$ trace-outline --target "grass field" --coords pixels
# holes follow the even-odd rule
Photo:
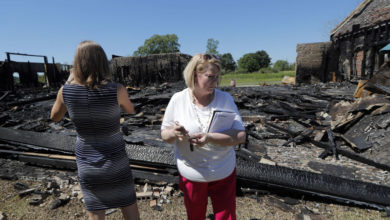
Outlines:
[[[278,84],[284,76],[294,76],[295,78],[295,71],[281,71],[283,72],[273,73],[241,73],[243,74],[231,73],[222,75],[222,80],[221,78],[220,86],[228,86],[230,85],[230,81],[234,79],[236,81],[236,85],[239,86],[247,86],[258,85],[261,83],[274,84]]]

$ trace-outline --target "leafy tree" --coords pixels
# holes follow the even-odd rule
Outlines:
[[[222,70],[225,72],[232,71],[234,71],[236,68],[236,63],[233,58],[231,54],[230,53],[226,53],[222,55],[220,59],[221,59]]]
[[[255,52],[257,53],[248,53],[246,54],[238,60],[238,64],[240,69],[245,70],[249,72],[253,72],[257,71],[261,68],[264,68],[269,67],[270,63],[271,63],[271,59],[267,53],[263,50],[259,51]]]
[[[256,54],[254,53],[249,53],[247,54],[246,54],[238,60],[238,64],[240,69],[242,69],[248,72],[254,72],[259,70],[260,69],[260,65],[257,59],[256,58]]]
[[[279,71],[283,71],[288,70],[290,69],[290,65],[289,65],[288,61],[284,60],[278,60],[274,63],[273,67],[275,70],[279,72]]]
[[[206,46],[207,48],[206,53],[214,55],[218,55],[217,46],[218,48],[219,41],[217,40],[212,39],[214,38],[209,38],[207,41],[207,46]]]
[[[256,59],[258,60],[260,67],[260,68],[269,67],[270,63],[271,63],[271,59],[267,53],[266,51],[262,50],[260,51],[258,51],[254,54],[256,54]]]
[[[160,35],[155,34],[150,38],[146,40],[145,39],[144,45],[139,47],[138,50],[134,51],[133,55],[136,56],[142,56],[152,54],[171,53],[176,52],[180,52],[179,47],[181,46],[178,42],[178,38],[176,34],[172,34]]]

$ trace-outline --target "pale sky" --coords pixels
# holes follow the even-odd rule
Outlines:
[[[93,40],[102,45],[109,59],[113,54],[123,56],[131,56],[138,47],[143,45],[145,40],[156,34],[175,34],[179,37],[180,52],[191,55],[206,51],[207,39],[212,38],[219,41],[218,49],[219,53],[231,53],[236,61],[246,53],[264,50],[270,55],[272,63],[278,60],[286,60],[291,63],[296,61],[296,45],[300,43],[308,43],[329,41],[329,32],[356,8],[363,0],[218,0],[214,1],[156,0],[129,1],[113,0],[109,1],[97,0],[8,0],[1,2],[0,13],[1,28],[0,35],[0,58],[2,62],[6,57],[5,52],[14,52],[41,55],[46,55],[51,63],[53,56],[56,62],[72,64],[76,47],[82,40]],[[19,61],[42,62],[41,58],[11,56],[12,60]]]

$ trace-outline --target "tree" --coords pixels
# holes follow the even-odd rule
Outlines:
[[[238,60],[238,62],[239,68],[249,72],[253,72],[257,71],[261,68],[269,67],[270,63],[271,63],[271,59],[266,52],[267,51],[262,50],[260,51],[255,52],[257,53],[250,53],[244,54],[244,56]]]
[[[218,55],[217,46],[218,48],[219,41],[217,40],[212,39],[214,38],[209,38],[207,41],[207,46],[206,46],[207,48],[206,53],[214,55]]]
[[[271,59],[267,53],[266,51],[262,50],[260,51],[258,51],[254,54],[256,54],[256,59],[258,60],[260,67],[260,68],[269,67],[270,63],[271,63]]]
[[[160,35],[155,34],[150,38],[145,40],[144,45],[139,47],[138,50],[134,51],[133,55],[136,56],[143,56],[151,54],[171,53],[176,52],[180,52],[179,48],[180,44],[178,42],[178,38],[176,34],[172,34]]]
[[[295,61],[294,63],[291,63],[289,67],[290,70],[294,70],[295,72],[296,65]]]
[[[230,53],[226,53],[222,55],[220,59],[221,59],[221,63],[222,69],[224,72],[233,71],[236,69],[236,63],[233,58],[231,54]]]
[[[247,54],[246,54],[238,60],[238,62],[239,68],[244,70],[248,72],[254,72],[259,70],[260,68],[260,66],[258,61],[256,58],[256,54],[254,53],[249,53]]]
[[[273,69],[279,72],[279,71],[283,71],[288,70],[290,69],[290,65],[289,65],[288,61],[284,60],[278,60],[274,63],[273,68]]]

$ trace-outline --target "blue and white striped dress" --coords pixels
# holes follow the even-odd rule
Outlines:
[[[63,98],[71,119],[75,125],[77,133],[76,148],[75,152],[78,171],[78,177],[86,206],[87,210],[91,211],[128,206],[136,202],[135,189],[131,170],[128,157],[125,150],[125,143],[120,132],[120,107],[117,100],[117,84],[111,82],[101,86],[97,89],[89,89],[88,87],[75,84],[65,84],[63,88]]]

